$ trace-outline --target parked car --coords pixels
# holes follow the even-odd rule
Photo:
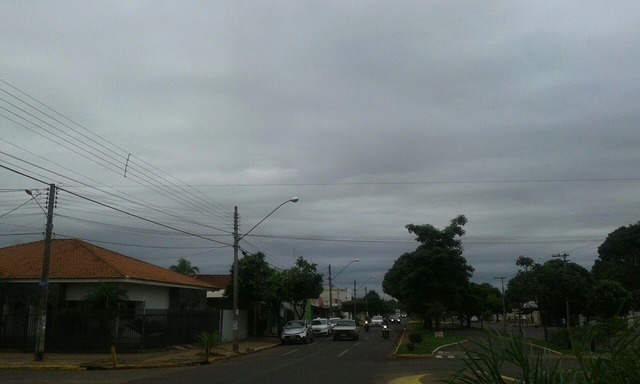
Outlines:
[[[342,319],[337,322],[337,324],[332,328],[333,338],[334,341],[345,338],[355,340],[359,339],[359,333],[360,329],[356,324],[355,320],[347,319]]]
[[[312,320],[311,325],[314,335],[319,335],[330,336],[332,332],[332,328],[330,323],[329,323],[327,319],[322,318],[319,318]]]
[[[370,321],[371,326],[382,326],[383,322],[383,317],[379,315],[378,315],[371,317],[371,323]]]
[[[337,317],[334,317],[329,319],[329,323],[331,327],[334,327],[341,318]]]
[[[303,320],[293,320],[286,323],[283,328],[280,338],[282,344],[291,343],[305,343],[313,342],[314,334],[312,328],[310,324]]]

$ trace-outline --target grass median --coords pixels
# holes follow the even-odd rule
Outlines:
[[[445,327],[440,330],[440,332],[436,332],[425,329],[419,321],[410,321],[407,325],[402,337],[397,353],[399,355],[431,355],[437,349],[445,345],[453,344],[464,341],[466,337],[455,332],[451,332],[453,329]],[[422,337],[420,342],[411,342],[410,338],[412,334],[418,334]]]

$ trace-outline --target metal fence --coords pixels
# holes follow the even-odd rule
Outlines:
[[[197,343],[197,335],[203,331],[210,332],[220,331],[220,311],[181,311],[141,315],[117,316],[101,313],[91,313],[76,311],[62,311],[53,316],[48,316],[45,341],[45,350],[51,352],[103,352],[114,346],[121,350],[135,351],[164,348],[175,345]],[[37,328],[37,315],[16,314],[3,316],[0,320],[0,349],[9,350],[32,351],[35,347]]]

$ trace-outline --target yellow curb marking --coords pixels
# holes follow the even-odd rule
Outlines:
[[[395,379],[389,382],[389,384],[421,384],[420,378],[421,379],[429,375],[430,374],[418,374],[420,375],[408,376],[404,377]]]

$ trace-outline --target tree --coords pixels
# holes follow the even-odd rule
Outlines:
[[[113,314],[117,315],[124,312],[126,309],[126,303],[129,299],[126,290],[118,285],[113,283],[102,283],[96,286],[92,292],[84,297],[84,300],[89,302],[92,308],[99,311],[103,311],[109,314]]]
[[[306,310],[306,305],[309,299],[319,297],[323,291],[323,287],[322,283],[323,279],[322,275],[317,272],[317,264],[308,262],[301,255],[296,261],[295,266],[284,272],[283,280],[283,299],[291,304],[298,319],[303,318]]]
[[[378,315],[386,316],[389,312],[389,307],[387,304],[375,290],[368,290],[364,298],[364,308],[368,311],[370,315]]]
[[[185,258],[179,258],[176,265],[171,265],[170,270],[186,275],[193,276],[197,275],[199,272],[199,267],[195,266],[192,266],[190,261]]]
[[[599,246],[598,251],[599,255],[592,268],[592,272],[597,279],[604,279],[618,281],[624,288],[632,293],[633,297],[633,305],[636,309],[640,304],[640,271],[640,220],[638,223],[618,228],[609,234],[603,243]]]
[[[462,255],[463,251],[460,238],[465,233],[462,227],[467,223],[467,219],[461,215],[451,220],[450,224],[442,230],[436,228],[430,224],[422,225],[416,225],[410,224],[406,226],[408,231],[416,235],[416,239],[420,244],[414,252],[402,254],[394,263],[391,269],[386,273],[382,284],[384,292],[401,301],[407,310],[420,314],[426,327],[433,330],[433,322],[438,330],[441,317],[447,309],[457,309],[461,306],[473,269],[467,265],[466,260]]]
[[[474,315],[480,320],[482,329],[484,319],[487,314],[502,313],[502,294],[500,290],[488,283],[478,284],[471,282],[468,287],[468,289],[463,298],[463,304],[460,310],[460,314],[466,318],[467,322],[467,327],[471,327],[471,319]]]
[[[271,282],[271,276],[274,271],[267,263],[265,254],[260,251],[255,254],[248,254],[238,261],[238,274],[239,278],[238,285],[238,292],[239,298],[243,301],[267,301],[271,296],[272,287]],[[233,297],[233,280],[224,292],[227,297]],[[231,266],[231,276],[233,276],[233,266]]]
[[[519,256],[516,261],[516,265],[520,267],[524,267],[525,271],[524,270],[525,274],[531,268],[535,265],[535,263],[533,259],[529,257],[521,256]]]
[[[567,324],[571,324],[572,320],[577,314],[586,311],[587,295],[594,282],[593,275],[586,269],[575,263],[554,259],[547,262],[540,266],[536,267],[530,272],[532,281],[530,286],[534,297],[542,315],[543,325],[546,327],[550,318],[555,318],[557,325],[561,325],[561,319],[566,318],[566,301],[569,300],[571,319],[566,319]]]
[[[281,324],[280,311],[282,304],[284,295],[282,273],[269,265],[266,260],[266,255],[260,251],[255,254],[246,254],[243,258],[238,261],[238,273],[239,279],[238,283],[239,295],[240,300],[247,302],[251,301],[267,303],[276,320],[279,329]],[[231,281],[225,292],[226,297],[233,297],[233,281]],[[258,328],[257,320],[255,332],[259,333],[263,330]],[[231,266],[231,274],[233,277],[233,266]]]
[[[623,288],[621,284],[615,281],[609,280],[598,280],[593,286],[589,295],[589,309],[601,319],[606,320],[628,313],[630,306],[630,301],[631,297],[629,291]]]

